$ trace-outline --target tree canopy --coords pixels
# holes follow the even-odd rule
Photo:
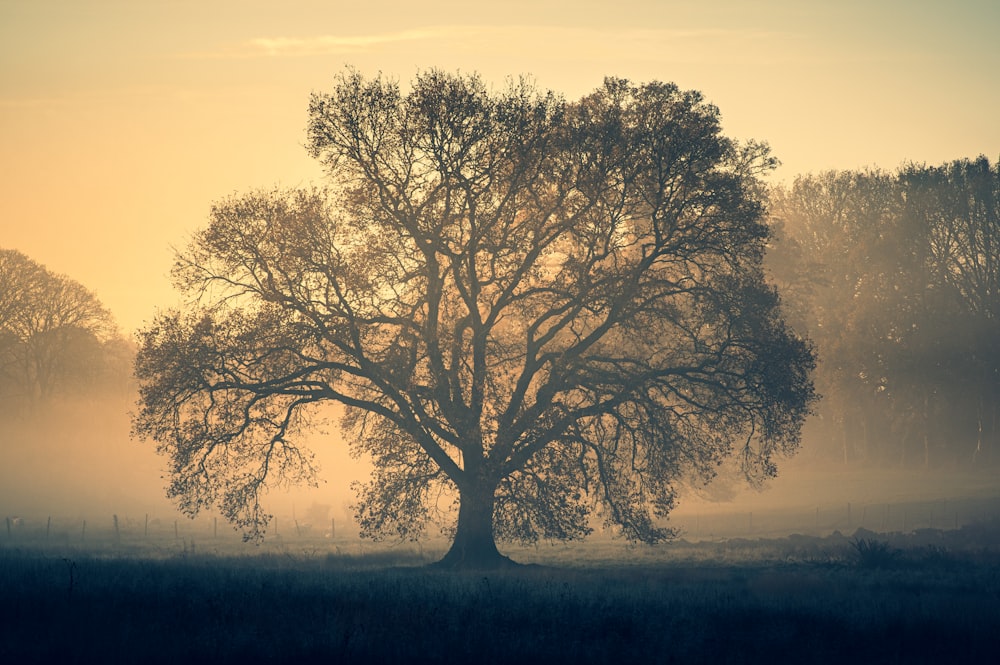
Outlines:
[[[767,236],[759,176],[775,163],[762,143],[740,144],[722,135],[718,110],[695,93],[661,82],[638,85],[612,78],[590,95],[572,103],[519,79],[494,92],[476,76],[431,71],[418,75],[405,93],[397,82],[347,71],[337,78],[332,92],[311,97],[307,146],[329,171],[328,188],[258,191],[221,200],[175,265],[176,284],[193,298],[191,307],[163,313],[142,330],[136,371],[141,386],[135,433],[154,439],[170,461],[170,493],[189,513],[215,504],[251,537],[260,537],[268,518],[259,501],[268,483],[314,479],[313,457],[297,441],[317,403],[344,404],[343,428],[354,451],[375,461],[372,479],[359,487],[357,513],[364,535],[417,537],[444,501],[458,503],[449,563],[501,563],[495,542],[581,538],[596,516],[636,540],[655,542],[672,535],[662,522],[674,505],[676,481],[687,476],[710,478],[720,461],[735,453],[751,482],[775,474],[774,455],[793,451],[813,397],[810,345],[784,325],[776,292],[765,281],[761,265]]]
[[[58,394],[82,393],[111,379],[117,365],[119,377],[126,377],[132,351],[122,349],[125,344],[118,336],[112,316],[95,295],[80,283],[66,276],[54,273],[22,253],[11,249],[0,249],[0,410],[16,412]]]
[[[833,172],[797,178],[793,184],[772,193],[772,214],[779,228],[768,263],[782,289],[790,318],[816,342],[820,363],[815,378],[824,396],[815,425],[820,447],[848,462],[928,466],[981,463],[991,460],[1000,440],[1000,192],[1000,166],[984,158],[956,160],[940,166],[908,165],[893,173],[879,171]]]

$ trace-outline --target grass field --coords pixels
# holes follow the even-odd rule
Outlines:
[[[119,535],[71,545],[27,536],[0,545],[0,663],[380,662],[532,663],[991,663],[1000,651],[1000,523],[989,522],[949,531],[925,529],[905,535],[861,532],[853,539],[841,536],[687,542],[647,548],[600,540],[573,547],[544,546],[507,551],[526,566],[498,573],[446,572],[425,565],[441,555],[443,546],[378,548],[304,538],[253,550],[230,545],[171,544]]]

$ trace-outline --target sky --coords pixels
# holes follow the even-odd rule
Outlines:
[[[0,0],[0,248],[15,249],[94,290],[128,335],[178,300],[168,277],[173,255],[206,220],[212,201],[260,187],[307,185],[322,182],[323,174],[304,149],[309,93],[329,90],[336,75],[349,65],[370,76],[381,72],[404,83],[426,68],[477,73],[499,88],[508,76],[531,75],[540,87],[576,99],[599,86],[604,76],[667,81],[700,91],[720,108],[725,131],[734,138],[766,140],[782,163],[774,179],[789,182],[799,173],[877,167],[891,170],[907,162],[934,164],[980,154],[1000,159],[1000,4],[994,0],[844,0],[837,2],[725,0],[515,1],[500,3],[282,0]]]

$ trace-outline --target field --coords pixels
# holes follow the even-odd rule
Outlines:
[[[583,544],[507,550],[524,567],[497,573],[445,572],[426,565],[442,554],[444,545],[382,547],[298,531],[254,549],[213,530],[194,534],[122,519],[115,529],[91,527],[86,535],[49,523],[15,525],[0,542],[0,663],[60,662],[225,663],[283,662],[662,663],[974,663],[991,661],[1000,650],[1000,523],[988,520],[950,530],[923,528],[905,534],[859,531],[855,534],[685,541],[650,548],[599,538]]]

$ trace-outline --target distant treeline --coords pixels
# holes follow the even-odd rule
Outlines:
[[[876,170],[833,172],[798,177],[790,187],[778,187],[771,195],[771,214],[775,235],[768,258],[772,275],[781,292],[790,322],[813,341],[819,354],[816,387],[824,396],[809,427],[825,454],[851,462],[927,466],[979,464],[1000,461],[996,453],[1000,424],[1000,168],[982,157],[933,167],[910,165],[891,173]]]
[[[17,250],[0,249],[0,415],[9,416],[32,411],[56,396],[106,396],[107,391],[128,391],[134,347],[118,333],[112,315],[87,288],[67,276],[55,274]]]

